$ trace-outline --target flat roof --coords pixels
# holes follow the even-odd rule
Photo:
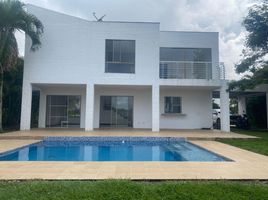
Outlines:
[[[25,5],[35,7],[41,9],[47,10],[47,11],[56,13],[57,14],[63,15],[65,16],[74,18],[79,20],[83,20],[88,22],[97,23],[127,23],[132,24],[130,23],[137,24],[160,24],[160,22],[148,22],[130,21],[96,21],[90,20],[83,18],[71,15],[57,11],[56,11],[42,7],[28,3]],[[178,31],[162,30],[159,31],[164,33],[167,32],[173,33],[171,32],[178,33],[184,33],[182,32],[189,33],[219,33],[217,32],[198,31],[184,31],[186,30]]]
[[[90,22],[105,23],[138,23],[155,24],[160,24],[160,22],[144,22],[128,21],[101,21],[91,20],[87,19],[72,15],[64,13],[57,11],[42,7],[38,6],[28,3],[27,2],[26,6],[30,6],[35,7],[41,9],[47,10],[47,11],[56,13],[57,14],[63,15],[74,18]]]

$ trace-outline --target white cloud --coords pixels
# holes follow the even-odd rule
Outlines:
[[[242,19],[247,14],[247,9],[251,2],[251,0],[160,0],[106,0],[100,0],[96,1],[80,0],[24,0],[25,3],[29,3],[57,11],[84,18],[94,20],[92,13],[96,12],[98,16],[106,14],[105,20],[130,21],[160,21],[162,30],[179,30],[202,31],[216,31],[220,33],[220,57],[221,61],[225,62],[227,78],[230,79],[234,79],[238,78],[234,71],[234,63],[238,62],[242,50],[244,37],[244,31],[241,26]],[[23,39],[20,35],[19,38],[20,51],[23,55]]]

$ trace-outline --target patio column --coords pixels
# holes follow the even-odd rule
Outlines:
[[[229,92],[226,90],[228,89],[227,82],[225,81],[223,81],[221,85],[220,94],[220,106],[221,126],[221,130],[226,132],[230,132],[230,116],[229,99]]]
[[[20,130],[30,130],[31,122],[31,117],[32,93],[32,87],[31,83],[28,83],[24,82],[23,85],[22,96],[21,113]]]
[[[160,128],[160,114],[159,103],[160,93],[160,89],[159,85],[152,85],[152,131],[155,132],[159,132]]]
[[[38,128],[45,128],[46,126],[46,96],[42,90],[40,90],[39,108],[39,113],[38,124]]]
[[[86,89],[86,104],[85,121],[85,130],[88,131],[92,131],[93,129],[94,113],[94,84],[87,84]]]
[[[246,114],[246,98],[243,96],[239,96],[238,99],[238,114],[241,115]]]

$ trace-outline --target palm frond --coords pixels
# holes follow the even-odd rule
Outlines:
[[[34,50],[38,49],[41,45],[41,37],[44,28],[40,20],[35,16],[27,12],[25,8],[25,4],[17,0],[4,0],[0,2],[0,30],[9,32],[18,30],[23,31],[31,38],[32,42],[31,49]]]
[[[31,49],[34,50],[38,49],[41,45],[41,35],[43,34],[43,30],[44,28],[40,20],[38,20],[38,18],[31,14],[29,14],[25,12],[26,13],[22,13],[21,20],[17,22],[16,27],[16,29],[22,30],[23,31],[31,38],[32,42],[32,44]]]
[[[13,68],[16,64],[18,56],[18,47],[16,39],[14,33],[9,33],[7,39],[5,47],[4,45],[4,50],[0,58],[1,63],[4,71],[8,71]]]

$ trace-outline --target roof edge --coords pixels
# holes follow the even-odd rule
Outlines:
[[[51,12],[69,17],[75,18],[76,19],[85,21],[89,22],[104,23],[130,23],[147,24],[160,24],[160,22],[138,22],[132,21],[134,22],[130,21],[100,21],[102,22],[90,20],[76,16],[72,15],[57,11],[42,7],[32,4],[28,3],[24,5],[26,5],[26,7],[30,6],[35,7],[39,9],[41,9]]]
[[[191,31],[183,31],[185,30],[179,31],[174,31],[162,30],[164,31],[161,30],[160,32],[168,32],[173,33],[171,32],[178,33],[184,32],[187,33],[212,33],[219,34],[219,32],[215,31],[193,31],[195,30]]]

